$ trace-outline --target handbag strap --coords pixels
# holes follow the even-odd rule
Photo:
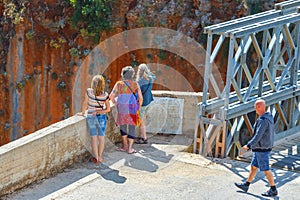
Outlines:
[[[124,81],[123,81],[125,84],[130,90],[133,95],[136,99],[138,102],[138,99],[133,91],[129,85]]]
[[[95,94],[95,99],[101,109],[103,109],[103,105],[101,105],[97,99],[96,95]],[[100,99],[100,101],[101,101],[101,100]]]

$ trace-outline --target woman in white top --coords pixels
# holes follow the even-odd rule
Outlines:
[[[148,143],[146,131],[146,114],[149,108],[150,103],[154,100],[153,97],[152,90],[153,82],[156,77],[149,69],[147,65],[143,63],[139,65],[136,79],[140,87],[142,93],[143,99],[142,107],[140,109],[140,116],[141,120],[140,129],[140,135],[135,142],[135,143],[142,144],[146,144]]]

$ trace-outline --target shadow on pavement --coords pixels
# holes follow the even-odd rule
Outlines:
[[[216,163],[222,165],[232,172],[240,177],[242,179],[239,181],[243,182],[247,181],[247,179],[249,172],[248,168],[246,168],[250,166],[250,163],[242,162],[243,161],[235,162],[237,161],[228,160],[222,159],[224,160],[217,160]],[[276,168],[271,168],[271,170],[274,176],[276,187],[279,188],[286,184],[287,183],[292,181],[300,177],[300,174],[296,172],[292,171],[288,171]],[[269,184],[263,172],[259,171],[258,170],[256,177],[251,184],[255,184],[256,182],[261,180],[265,183],[266,187],[269,187]],[[279,197],[274,197],[277,198]]]
[[[263,200],[269,200],[269,198],[265,198],[261,196],[248,192],[247,193],[239,190],[236,192],[250,196],[252,196],[258,199]],[[279,199],[279,197],[274,197],[274,199]]]
[[[98,172],[104,179],[109,181],[113,181],[114,183],[121,184],[125,183],[127,179],[126,177],[122,176],[119,175],[119,170],[112,169],[107,166],[103,164],[100,165],[104,165],[104,170],[102,172]]]

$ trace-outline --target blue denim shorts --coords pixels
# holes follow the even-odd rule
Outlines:
[[[88,115],[86,119],[88,129],[89,129],[90,136],[105,136],[106,127],[107,119],[106,114],[100,114],[102,115],[98,115],[92,116],[93,115]]]
[[[270,170],[269,164],[270,156],[270,151],[266,151],[268,152],[253,152],[253,157],[251,163],[251,165],[256,167],[260,169],[260,171],[266,171]]]

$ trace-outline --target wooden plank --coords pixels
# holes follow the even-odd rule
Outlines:
[[[275,104],[275,105],[279,114],[281,119],[282,119],[282,121],[286,127],[288,127],[288,123],[283,111],[280,104],[278,103]]]
[[[253,135],[253,128],[251,123],[246,113],[245,115],[244,113],[243,117],[246,125],[249,131],[251,136]]]
[[[262,52],[260,48],[260,46],[256,38],[254,33],[250,35],[252,40],[253,45],[256,51],[259,58],[263,59],[264,57]]]
[[[295,50],[295,45],[291,34],[287,26],[287,24],[284,24],[283,27],[283,29],[289,44],[289,47],[293,50]]]
[[[237,83],[235,79],[234,78],[231,80],[232,84],[233,87],[240,102],[243,102],[243,98],[240,91],[240,88]]]
[[[208,154],[212,153],[213,145],[216,141],[216,139],[215,141],[216,137],[220,134],[221,125],[214,127],[214,129],[211,129],[210,137],[208,137],[208,140],[206,144],[205,145],[204,155],[208,155]]]
[[[197,149],[198,137],[199,133],[200,135],[199,131],[200,133],[199,128],[200,123],[200,119],[197,115],[194,129],[195,130],[194,133],[194,140],[193,149],[193,153],[196,153]]]

